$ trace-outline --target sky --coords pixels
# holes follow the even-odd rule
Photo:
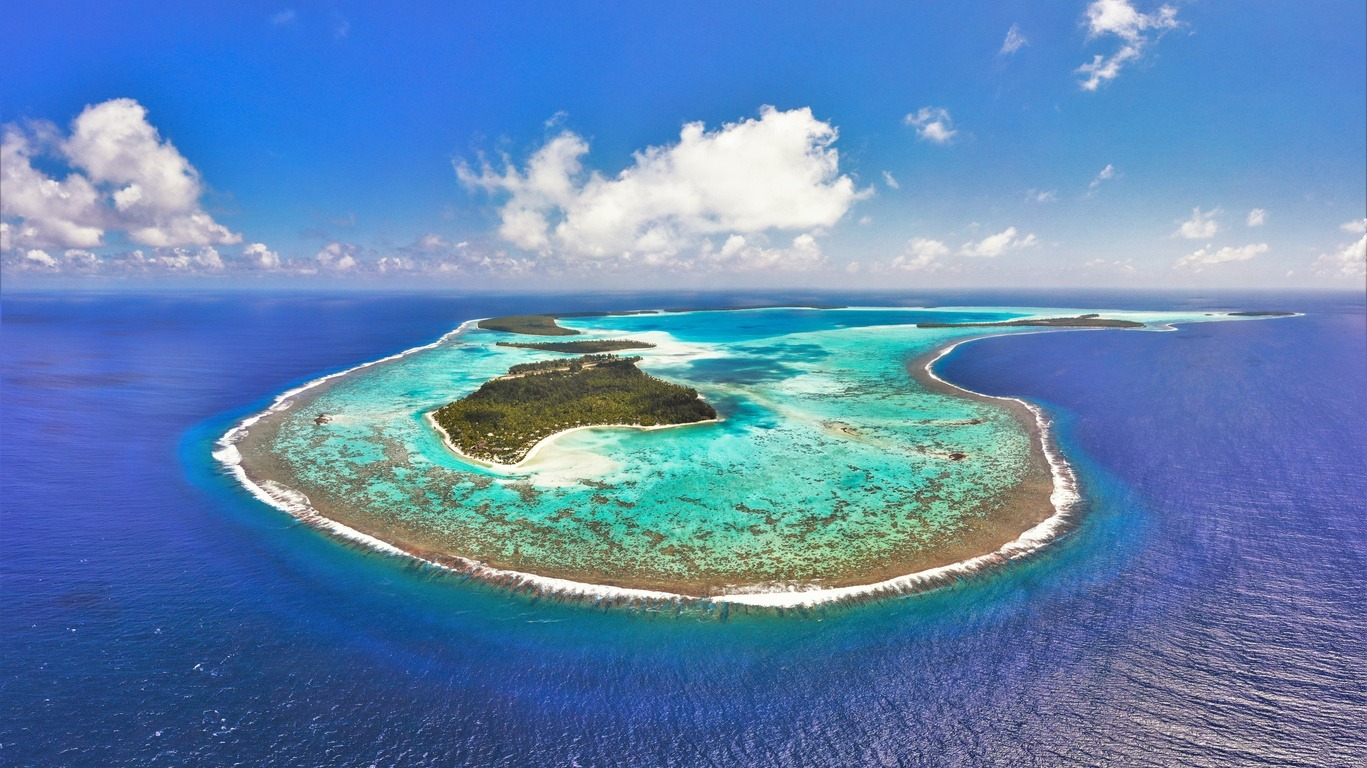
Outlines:
[[[782,287],[879,288],[1364,288],[1367,229],[1367,5],[1350,2],[1092,0],[955,4],[905,1],[893,3],[381,3],[24,3],[7,9],[0,81],[0,276],[5,286],[382,286],[496,290]]]

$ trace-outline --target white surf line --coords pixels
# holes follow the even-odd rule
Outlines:
[[[866,585],[826,589],[815,584],[785,585],[753,585],[736,588],[733,592],[705,597],[690,596],[670,592],[595,584],[493,567],[467,558],[453,557],[456,567],[426,559],[322,515],[302,493],[270,481],[264,487],[251,481],[240,466],[241,456],[233,444],[264,415],[289,407],[288,398],[330,379],[438,345],[475,324],[478,320],[469,320],[437,341],[321,378],[282,394],[267,411],[246,419],[219,439],[220,449],[213,453],[256,498],[302,521],[387,554],[409,558],[438,568],[516,587],[529,587],[550,595],[595,599],[659,602],[712,602],[776,608],[803,607],[875,596],[901,594],[938,587],[958,576],[966,576],[1033,554],[1061,536],[1072,521],[1074,508],[1080,497],[1073,468],[1061,457],[1048,429],[1050,423],[1042,410],[1020,398],[987,395],[947,382],[933,372],[933,365],[962,344],[989,338],[1078,330],[1106,330],[1081,328],[1061,328],[991,334],[952,342],[924,365],[927,375],[944,385],[980,397],[1019,402],[1035,416],[1042,446],[1054,484],[1050,499],[1056,513],[992,553]]]
[[[216,449],[210,454],[230,469],[239,466],[241,457],[236,445],[252,426],[266,416],[287,409],[293,405],[293,398],[301,393],[335,379],[360,370],[402,358],[410,354],[433,348],[462,333],[480,319],[467,321],[430,343],[405,350],[399,353],[355,366],[339,372],[323,376],[278,395],[270,406],[260,413],[247,417],[229,430],[215,442]],[[245,479],[243,474],[242,481],[255,493],[256,486]]]

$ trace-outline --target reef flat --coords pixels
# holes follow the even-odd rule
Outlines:
[[[629,374],[698,392],[720,418],[703,426],[652,430],[590,426],[554,431],[570,422],[544,418],[555,437],[522,454],[527,439],[544,432],[526,426],[525,439],[486,445],[493,463],[454,453],[433,424],[432,414],[487,387],[571,374],[563,358],[547,361],[544,350],[499,345],[507,336],[470,322],[437,342],[291,391],[224,437],[220,454],[256,494],[294,515],[376,545],[464,571],[491,582],[565,593],[638,599],[708,599],[778,606],[922,589],[1026,555],[1068,530],[1078,495],[1065,460],[1051,441],[1046,413],[1031,403],[970,393],[934,376],[934,361],[954,347],[979,337],[1079,327],[1049,321],[1085,317],[1089,326],[1168,330],[1172,323],[1229,321],[1229,313],[1080,312],[1009,308],[797,308],[556,316],[585,341],[631,340],[643,344]],[[629,423],[640,417],[608,415],[590,421]],[[520,395],[504,402],[511,409],[535,399]],[[608,367],[582,366],[579,373],[605,374]]]

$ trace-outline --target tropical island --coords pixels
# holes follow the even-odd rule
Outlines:
[[[571,315],[533,314],[494,319],[504,328],[554,328],[583,334],[576,339],[517,339],[467,325],[440,340],[291,390],[267,411],[249,417],[223,437],[215,454],[260,497],[301,519],[501,585],[608,600],[702,599],[752,605],[800,605],[927,589],[982,570],[993,570],[1046,545],[1076,525],[1079,495],[1071,468],[1049,432],[1047,412],[1028,401],[984,395],[953,385],[935,374],[937,360],[972,338],[1045,330],[1152,327],[1252,319],[1225,311],[1141,312],[1062,310],[889,307],[819,310],[799,308],[717,314],[655,311],[586,314],[559,327]],[[663,350],[636,346],[644,332]],[[575,429],[609,427],[559,440]],[[667,381],[638,369],[642,360]],[[911,328],[922,327],[957,329],[941,334]]]
[[[562,431],[593,426],[627,426],[645,428],[706,422],[718,418],[715,409],[698,395],[698,391],[650,376],[637,367],[640,357],[622,357],[610,354],[594,354],[567,360],[548,360],[511,366],[507,374],[484,383],[478,390],[433,412],[432,421],[440,428],[450,446],[464,456],[491,463],[518,464],[541,441]]]
[[[625,339],[598,339],[561,342],[497,342],[495,346],[575,354],[587,354],[613,352],[631,349],[649,349],[657,346],[651,343]]]
[[[480,329],[527,335],[558,336],[578,335],[579,331],[563,327],[557,324],[555,315],[541,314],[526,314],[495,317],[481,320],[476,324]]]
[[[674,314],[719,311],[747,311],[778,308],[824,310],[841,308],[840,305],[812,304],[794,305],[767,305],[728,307],[683,307],[658,310],[599,311],[524,314],[492,317],[479,320],[476,324],[479,329],[526,335],[553,336],[580,335],[580,331],[562,326],[557,323],[558,319],[602,318],[650,314]]]

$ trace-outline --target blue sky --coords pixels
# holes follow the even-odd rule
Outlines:
[[[1077,1],[1048,4],[822,3],[371,5],[341,3],[127,4],[24,4],[8,11],[0,64],[0,121],[6,125],[3,181],[5,282],[78,284],[172,280],[270,285],[360,283],[465,287],[904,286],[1362,287],[1367,180],[1367,14],[1362,3]]]

